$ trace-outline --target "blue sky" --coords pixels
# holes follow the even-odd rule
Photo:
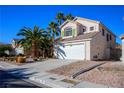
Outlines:
[[[118,36],[119,36],[124,33],[124,20],[122,20],[122,19],[124,15],[124,6],[90,6],[80,5],[73,6],[69,5],[67,6],[57,5],[52,6],[48,5],[49,6],[42,5],[40,6],[0,6],[0,42],[9,43],[11,43],[11,40],[14,38],[20,38],[17,36],[16,35],[23,26],[29,27],[33,28],[34,25],[38,25],[40,28],[44,28],[44,29],[48,26],[49,22],[54,21],[55,19],[55,17],[58,12],[62,12],[65,14],[71,13],[72,15],[82,17],[91,19],[100,21],[116,34]],[[121,43],[122,42],[118,39],[117,38],[117,42]]]

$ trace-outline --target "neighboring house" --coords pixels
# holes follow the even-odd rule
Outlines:
[[[8,44],[0,43],[1,50],[0,51],[0,52],[2,56],[4,52],[6,54],[9,55],[13,55],[13,52],[11,48],[11,44]]]
[[[122,58],[121,59],[123,63],[124,61],[124,35],[123,35],[120,37],[122,41]]]
[[[57,58],[62,59],[71,59],[88,60],[97,60],[110,59],[111,57],[111,53],[113,49],[115,49],[116,42],[116,38],[115,34],[114,34],[104,25],[101,22],[84,18],[76,17],[71,21],[67,20],[60,26],[61,30],[61,44],[56,45],[55,52]]]
[[[8,55],[13,55],[13,51],[11,50],[5,50],[4,53],[6,53]],[[11,44],[4,44],[4,46],[11,46]]]
[[[12,46],[15,52],[15,55],[22,54],[24,54],[24,48],[19,44],[17,44],[17,41],[20,39],[13,39],[12,42]]]

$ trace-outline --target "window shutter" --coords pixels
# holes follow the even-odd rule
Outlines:
[[[74,38],[75,34],[75,29],[73,29],[72,31],[72,35]]]
[[[61,32],[62,37],[64,37],[64,31]]]

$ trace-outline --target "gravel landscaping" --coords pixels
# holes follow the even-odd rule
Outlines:
[[[80,61],[78,62],[72,63],[68,65],[65,65],[55,69],[48,71],[46,71],[50,73],[62,75],[70,77],[74,74],[81,70],[94,66],[102,63],[103,62],[90,61],[86,61],[82,62],[84,61]]]
[[[76,77],[76,79],[88,81],[99,84],[102,84],[112,87],[124,88],[124,64],[120,62],[109,62],[105,64],[103,64],[103,65],[96,68],[80,75]]]
[[[105,64],[104,64],[95,68],[91,70],[86,72],[79,75],[74,79],[77,79],[83,81],[88,81],[93,83],[106,85],[110,87],[124,88],[124,64],[120,62],[118,62],[106,61],[105,62]],[[101,63],[104,62],[104,61],[88,61],[84,62],[80,61],[78,62],[72,63],[68,65],[61,66],[61,67],[48,71],[50,73],[62,75],[69,77],[70,77],[74,74],[83,69],[85,69]]]

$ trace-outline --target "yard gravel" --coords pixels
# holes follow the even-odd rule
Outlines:
[[[101,62],[91,61],[77,61],[79,62],[72,63],[68,65],[65,65],[55,69],[48,71],[50,73],[62,75],[70,77],[74,74],[81,70],[91,67],[96,65],[101,64]]]
[[[76,79],[88,81],[98,84],[102,84],[112,87],[120,88],[124,88],[124,64],[120,62],[110,62],[108,63],[107,63],[101,66],[87,72],[80,75],[76,77]]]

